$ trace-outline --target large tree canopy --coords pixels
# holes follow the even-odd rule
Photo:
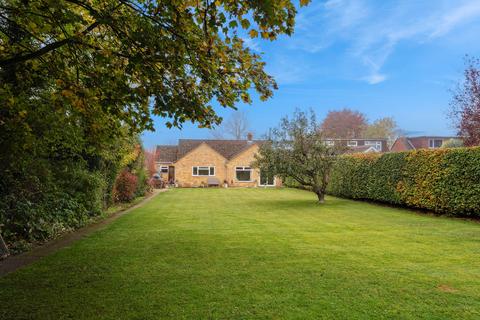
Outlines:
[[[41,89],[47,90],[54,101],[71,104],[78,112],[101,114],[113,121],[125,122],[134,130],[152,129],[149,106],[152,101],[154,114],[169,118],[167,126],[179,126],[187,120],[208,127],[220,121],[209,102],[216,100],[222,107],[232,107],[240,100],[250,102],[249,88],[256,88],[262,100],[270,97],[276,85],[274,80],[264,72],[264,62],[244,44],[241,35],[275,40],[279,34],[292,34],[296,10],[292,1],[186,0],[0,0],[0,58],[1,86],[0,99],[10,107],[18,103],[17,99],[22,90],[33,96],[38,88],[34,78],[40,76],[51,81]],[[309,0],[300,0],[300,5],[308,4]]]
[[[323,121],[321,127],[326,137],[331,138],[341,138],[345,139],[352,138],[362,138],[366,128],[367,128],[368,124],[366,116],[362,113],[358,111],[353,110],[346,108],[342,110],[334,111],[329,111],[327,115]]]

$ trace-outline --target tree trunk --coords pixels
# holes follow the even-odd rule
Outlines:
[[[9,254],[9,252],[8,248],[5,243],[0,233],[0,259],[6,258]]]
[[[324,203],[325,201],[325,195],[324,193],[320,191],[317,191],[315,192],[318,198],[319,203]]]

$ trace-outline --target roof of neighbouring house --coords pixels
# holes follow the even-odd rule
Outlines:
[[[263,140],[222,140],[200,139],[180,139],[177,145],[161,145],[157,146],[156,158],[157,162],[166,163],[171,163],[175,162],[203,143],[207,144],[210,147],[228,160],[245,150],[254,144],[259,144],[263,142]]]
[[[428,148],[430,139],[440,139],[444,140],[453,139],[462,139],[462,137],[450,136],[417,136],[415,137],[399,137],[393,144],[391,149],[395,149],[399,148],[403,150],[411,150],[415,149]]]

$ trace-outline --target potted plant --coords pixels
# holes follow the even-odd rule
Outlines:
[[[223,181],[223,186],[224,188],[228,188],[228,181],[226,180]]]

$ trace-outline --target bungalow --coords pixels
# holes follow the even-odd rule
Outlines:
[[[436,136],[419,136],[417,137],[400,137],[396,139],[392,146],[390,150],[392,152],[397,152],[413,150],[420,149],[433,149],[442,147],[443,143],[448,140],[455,139],[463,139],[460,137]]]
[[[242,186],[246,187],[263,186],[281,186],[281,180],[276,178],[251,167],[254,157],[263,141],[254,139],[250,133],[246,140],[221,140],[199,139],[180,139],[177,145],[159,145],[156,149],[156,161],[157,169],[163,180],[175,183],[182,187],[195,187],[213,184],[222,185],[226,183],[230,186]]]

